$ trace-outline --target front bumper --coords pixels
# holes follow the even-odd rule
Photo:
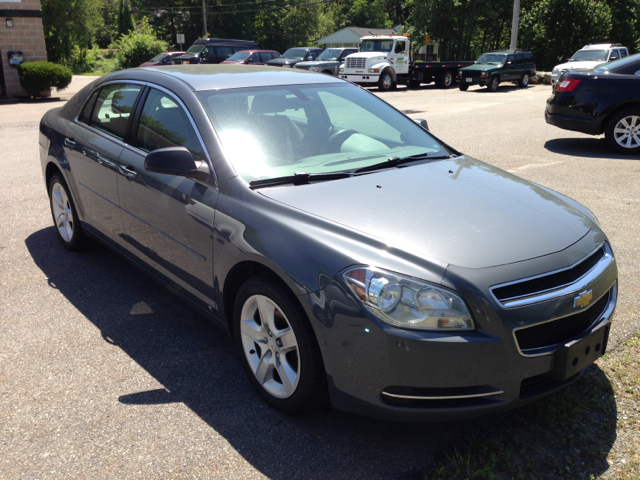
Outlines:
[[[337,77],[357,84],[361,84],[378,83],[380,75],[374,74],[349,74],[339,73]]]
[[[514,266],[492,268],[485,280],[476,281],[471,273],[471,284],[455,277],[468,274],[463,269],[453,268],[452,276],[471,308],[478,328],[472,332],[434,332],[400,329],[384,324],[368,314],[338,278],[334,278],[322,291],[306,296],[308,303],[306,307],[316,329],[325,362],[332,405],[338,409],[389,420],[440,420],[469,417],[516,408],[566,386],[580,375],[580,371],[570,372],[570,376],[558,377],[556,362],[561,344],[536,355],[525,355],[518,348],[514,331],[524,325],[537,324],[546,319],[561,317],[571,310],[575,294],[551,299],[531,306],[505,309],[489,293],[489,286]],[[600,327],[606,328],[613,315],[617,299],[617,268],[614,261],[606,271],[588,287],[596,299],[608,294],[606,308],[587,329],[573,339],[583,339]],[[529,268],[537,263],[544,270],[549,264],[549,258],[541,263],[536,260],[526,262]],[[573,262],[566,253],[553,255]]]
[[[484,78],[476,77],[466,77],[463,72],[463,76],[457,76],[457,81],[459,85],[464,85],[471,86],[476,85],[483,86],[487,86],[491,77],[482,77]]]

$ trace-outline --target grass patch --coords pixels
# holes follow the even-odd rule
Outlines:
[[[106,75],[109,72],[87,72],[83,73],[80,73],[76,75],[87,76],[98,76],[98,77]]]
[[[536,479],[547,478],[552,479],[640,478],[640,374],[640,335],[595,362],[576,382],[559,392],[518,410],[470,422],[470,430],[464,440],[450,445],[436,457],[435,465],[425,474],[425,479]]]

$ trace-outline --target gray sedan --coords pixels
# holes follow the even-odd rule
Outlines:
[[[244,369],[257,392],[271,405],[286,412],[301,412],[329,401],[335,408],[383,418],[413,420],[469,416],[517,407],[567,385],[605,351],[617,294],[617,267],[610,245],[594,214],[574,200],[462,154],[369,92],[336,78],[289,69],[202,65],[136,69],[105,75],[82,90],[63,107],[48,111],[40,125],[40,154],[57,237],[71,252],[83,249],[87,237],[98,239],[177,294],[233,337]]]

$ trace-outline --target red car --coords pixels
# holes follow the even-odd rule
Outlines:
[[[158,66],[167,65],[172,65],[172,59],[177,56],[183,55],[186,52],[180,51],[174,52],[166,52],[159,54],[150,60],[140,65],[140,67]]]
[[[280,55],[277,51],[269,50],[245,50],[237,52],[221,63],[222,64],[244,64],[263,65],[271,59],[280,57]]]

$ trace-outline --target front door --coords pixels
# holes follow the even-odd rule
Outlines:
[[[118,177],[119,198],[129,251],[182,289],[197,301],[209,305],[213,304],[213,226],[215,209],[218,193],[214,188],[185,177],[148,172],[144,168],[146,153],[161,148],[176,146],[186,146],[196,160],[205,160],[205,154],[190,118],[181,104],[175,97],[156,89],[151,88],[144,104],[137,130],[134,149],[124,149],[120,158],[122,165],[121,173]]]
[[[501,76],[501,81],[512,81],[516,79],[516,73],[515,55],[508,55],[503,68]]]

